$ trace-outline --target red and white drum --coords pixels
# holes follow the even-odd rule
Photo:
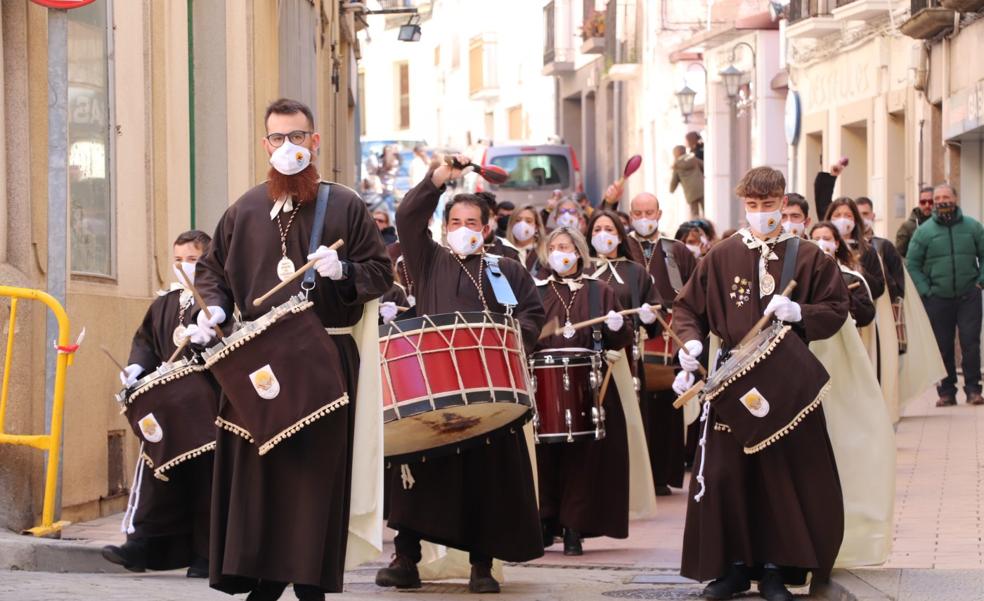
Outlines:
[[[564,442],[569,443],[582,440],[599,440],[605,437],[605,413],[599,394],[603,361],[600,353],[580,348],[539,350],[530,357],[530,364],[533,370],[536,407],[534,422],[536,443]]]
[[[520,419],[530,411],[532,395],[521,333],[513,317],[479,311],[425,316],[392,322],[380,326],[381,381],[383,393],[385,455],[390,456],[408,455],[455,444],[486,434]]]
[[[643,361],[645,385],[645,389],[650,392],[670,390],[674,379],[677,362],[677,353],[679,349],[673,340],[668,331],[663,331],[660,335],[646,340],[643,344]],[[672,315],[666,317],[667,325],[672,325]]]

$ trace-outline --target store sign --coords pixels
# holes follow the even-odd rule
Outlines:
[[[945,126],[944,137],[949,140],[984,126],[984,79],[973,85],[962,89],[950,96],[944,106],[944,120]]]
[[[877,94],[878,71],[882,62],[879,58],[876,44],[868,44],[867,46],[838,55],[833,59],[821,62],[806,68],[794,68],[790,79],[799,83],[798,87],[804,112],[808,114],[841,106],[857,100],[871,97]]]
[[[81,7],[96,1],[94,0],[31,0],[36,4],[53,9],[57,9],[68,10]]]

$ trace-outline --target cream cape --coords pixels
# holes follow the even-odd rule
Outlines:
[[[823,402],[824,415],[835,457],[844,500],[845,520],[844,538],[834,567],[852,567],[881,564],[887,559],[891,547],[895,486],[895,447],[894,432],[873,367],[869,361],[854,321],[849,318],[839,332],[829,339],[812,342],[809,347],[821,361],[831,376],[831,388]]]
[[[876,315],[875,321],[870,325],[861,329],[860,334],[876,376],[880,374],[880,385],[885,405],[892,423],[898,422],[900,415],[899,388],[899,365],[898,340],[891,300],[887,292],[875,301]],[[878,360],[881,364],[879,373]]]
[[[354,406],[355,416],[349,525],[345,566],[347,570],[377,558],[382,550],[383,518],[383,444],[381,388],[378,334],[378,299],[365,303],[362,319],[354,326],[352,335],[358,347],[360,362],[356,400]]]
[[[905,275],[905,294],[903,305],[907,331],[907,352],[899,357],[899,393],[900,413],[906,405],[947,375],[931,324],[916,287],[906,270]]]

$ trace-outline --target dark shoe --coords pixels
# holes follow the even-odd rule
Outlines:
[[[381,587],[394,587],[400,589],[412,589],[421,587],[421,583],[417,566],[415,562],[408,558],[398,554],[396,554],[388,567],[379,570],[376,575],[375,584]]]
[[[658,485],[655,489],[655,496],[668,496],[672,495],[672,489],[667,485]]]
[[[578,531],[569,528],[565,528],[564,537],[564,556],[579,556],[583,555],[583,549],[580,535]]]
[[[500,593],[500,585],[494,578],[491,573],[491,564],[472,564],[469,582],[469,592],[475,594]]]
[[[955,395],[951,394],[941,394],[937,402],[936,403],[936,407],[941,407],[954,406],[957,404],[956,400]]]
[[[552,530],[546,525],[542,526],[543,545],[545,549],[551,547],[555,542],[555,537]]]
[[[716,600],[724,600],[729,599],[750,589],[751,585],[746,566],[734,565],[726,576],[712,581],[704,590],[702,594],[705,599]]]
[[[794,597],[785,586],[780,571],[773,568],[765,568],[763,572],[758,584],[759,596],[768,601],[794,601]]]
[[[146,553],[145,546],[141,543],[131,540],[129,540],[121,546],[109,545],[103,547],[101,552],[104,559],[112,563],[122,566],[126,569],[133,572],[144,572],[146,569]]]
[[[209,578],[209,563],[207,559],[201,558],[197,558],[192,561],[190,566],[188,567],[186,575],[189,578]]]
[[[281,597],[287,585],[283,583],[275,581],[259,581],[255,587],[246,598],[246,601],[276,601]]]
[[[979,390],[974,392],[967,393],[967,403],[970,405],[984,405],[984,397]]]
[[[326,595],[319,587],[311,585],[300,585],[294,584],[294,594],[299,601],[325,601]]]

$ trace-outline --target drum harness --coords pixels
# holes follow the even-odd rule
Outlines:
[[[700,439],[698,443],[700,450],[700,466],[696,479],[701,488],[694,497],[695,501],[699,503],[706,492],[704,469],[706,461],[706,448],[708,429],[710,422],[710,400],[704,400],[700,420],[703,424]],[[795,274],[796,263],[801,239],[797,236],[788,240],[781,273],[779,291],[784,290]],[[727,352],[719,351],[715,361],[730,354],[730,348]]]
[[[330,184],[321,182],[317,196],[314,219],[308,253],[312,254],[316,252],[321,244],[323,233],[324,225],[330,193]],[[316,270],[312,267],[305,272],[301,285],[302,290],[306,300],[311,291],[316,287]],[[352,335],[353,327],[324,327],[329,335]]]

